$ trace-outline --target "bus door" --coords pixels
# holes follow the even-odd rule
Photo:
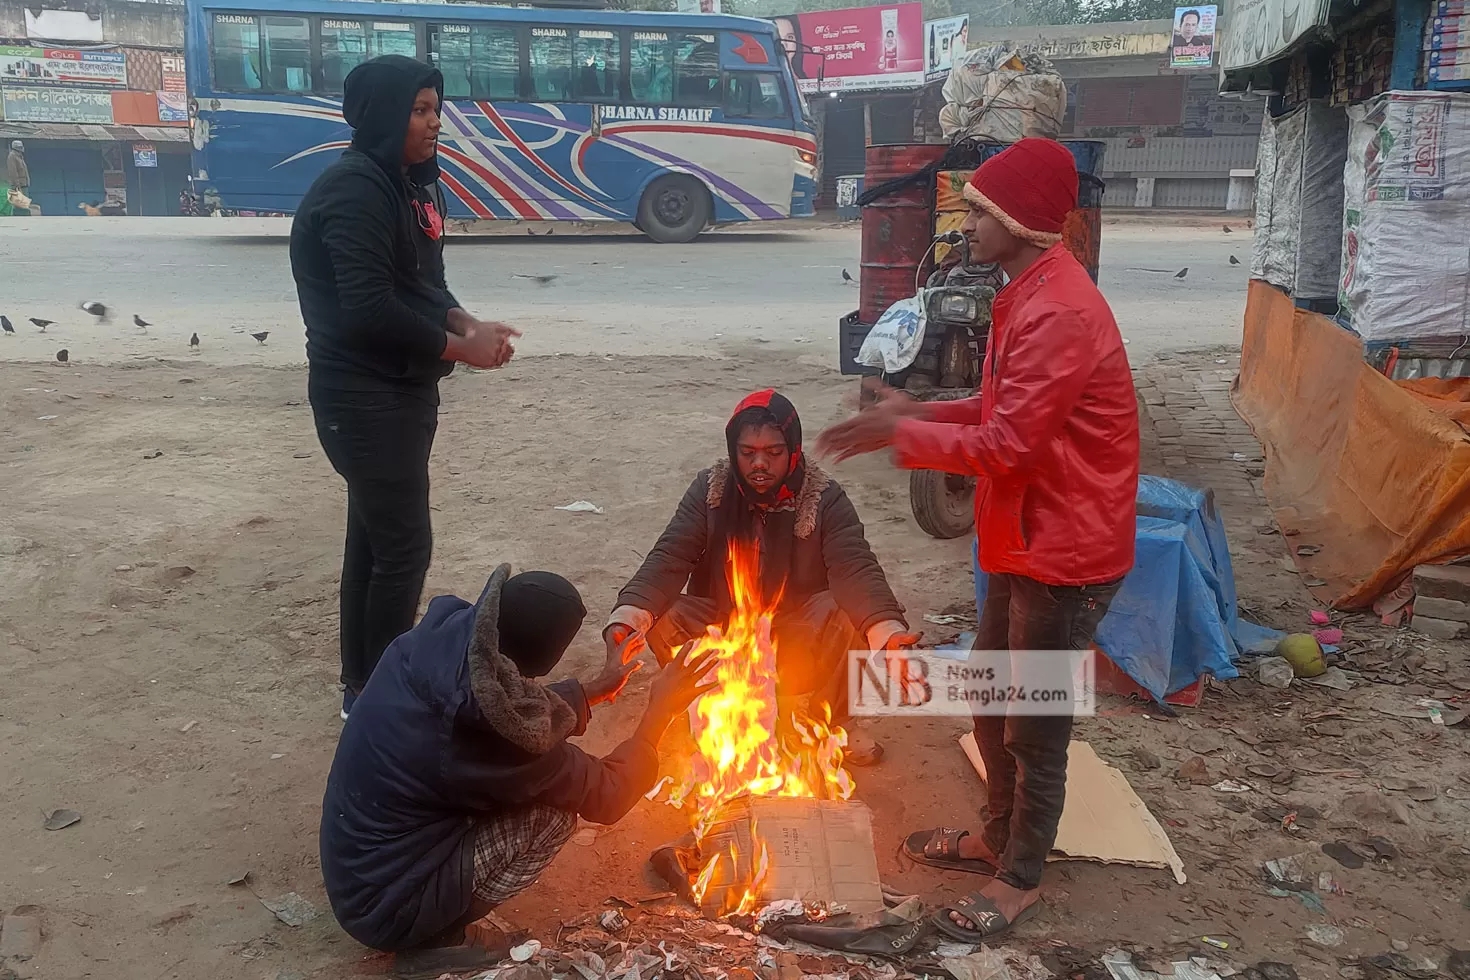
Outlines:
[[[789,103],[773,35],[728,31],[723,33],[721,48],[722,85],[720,110],[726,130],[735,135],[725,164],[727,177],[765,203],[785,209],[791,204],[796,148],[791,141],[794,135],[793,106]]]

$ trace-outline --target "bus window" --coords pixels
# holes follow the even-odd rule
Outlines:
[[[570,79],[573,59],[570,30],[566,28],[537,26],[530,29],[530,45],[529,49],[530,75],[529,97],[535,100],[552,102],[571,101]]]
[[[222,91],[248,91],[261,89],[260,52],[260,36],[257,18],[251,15],[229,14],[216,14],[214,20],[212,62],[213,88]]]
[[[357,65],[368,59],[366,35],[363,23],[359,21],[323,19],[320,25],[322,91],[330,93],[342,93],[346,76]]]
[[[787,114],[779,78],[776,74],[742,71],[727,73],[724,109],[727,116],[765,119],[785,118]]]
[[[603,29],[578,29],[575,33],[574,56],[575,75],[574,80],[574,98],[580,102],[618,102],[621,97],[621,62],[620,39],[616,31]]]
[[[519,64],[519,40],[516,28],[507,26],[432,24],[428,26],[429,61],[444,74],[446,99],[513,100],[518,96]]]
[[[370,57],[393,54],[414,58],[418,57],[417,33],[413,24],[406,22],[372,22],[369,37]]]
[[[673,100],[672,50],[669,33],[652,31],[632,31],[629,49],[631,97],[634,102],[653,104],[670,104]]]
[[[264,75],[267,89],[279,92],[309,92],[311,88],[310,61],[310,32],[307,19],[303,17],[266,16],[262,18],[261,28],[264,56]]]
[[[674,50],[675,103],[682,106],[717,106],[721,102],[718,46],[715,35],[689,34],[676,35]]]

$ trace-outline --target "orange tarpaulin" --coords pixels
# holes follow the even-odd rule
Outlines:
[[[1263,281],[1253,280],[1249,287],[1242,348],[1242,368],[1233,391],[1234,405],[1264,446],[1266,460],[1265,491],[1283,531],[1294,532],[1293,545],[1314,544],[1321,550],[1297,561],[1323,581],[1337,607],[1366,607],[1419,564],[1444,562],[1470,554],[1470,438],[1460,421],[1470,422],[1466,385],[1457,381],[1394,382],[1364,363],[1361,339],[1323,316],[1296,309],[1289,297]]]

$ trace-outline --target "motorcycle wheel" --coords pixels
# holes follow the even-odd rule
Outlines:
[[[910,477],[910,496],[911,508],[916,521],[927,534],[940,539],[953,539],[970,533],[974,526],[974,497],[976,485],[975,478],[927,470],[914,470]]]

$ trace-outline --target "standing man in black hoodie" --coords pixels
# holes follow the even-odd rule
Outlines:
[[[291,262],[307,334],[310,398],[319,438],[334,469],[347,481],[349,509],[339,598],[344,720],[389,642],[412,627],[431,555],[428,461],[437,424],[438,384],[458,360],[480,368],[500,367],[512,357],[514,329],[470,316],[447,289],[443,262],[444,198],[438,186],[437,142],[443,82],[440,72],[408,57],[383,56],[357,66],[346,79],[342,114],[354,131],[350,147],[318,177],[301,202],[291,230]]]

